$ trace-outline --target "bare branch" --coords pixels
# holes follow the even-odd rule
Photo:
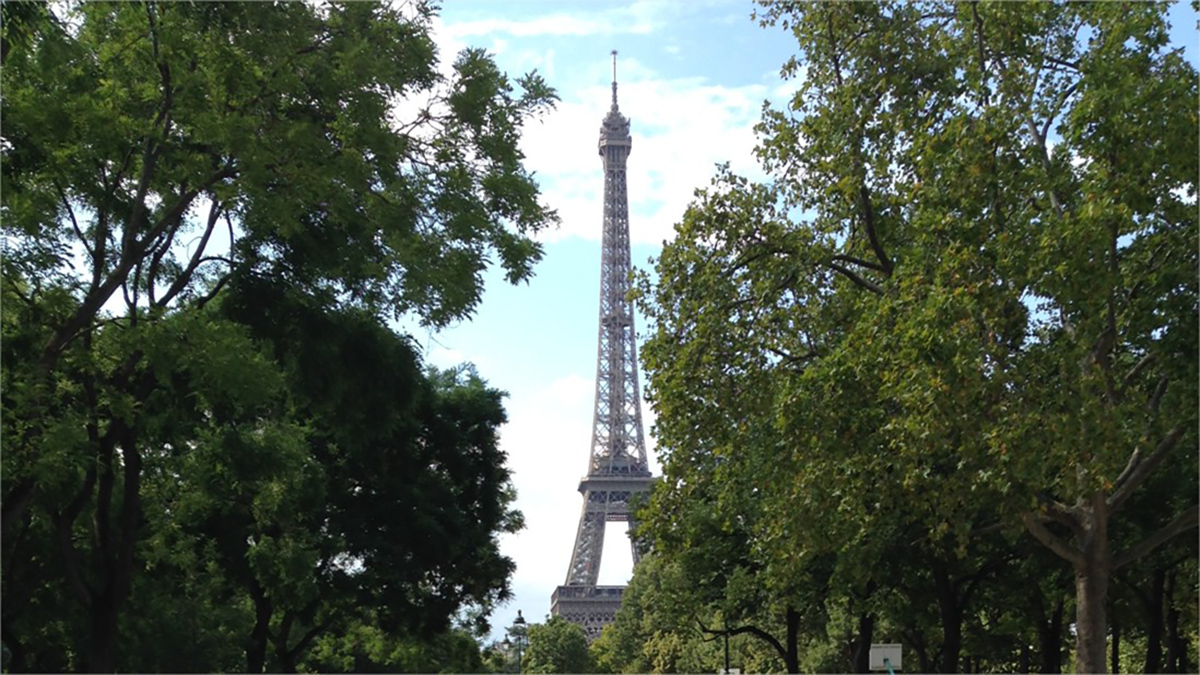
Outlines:
[[[1168,383],[1168,377],[1165,373],[1160,376],[1160,379],[1151,397],[1148,402],[1148,408],[1152,413],[1157,413],[1163,397],[1167,389]]]
[[[89,256],[95,265],[95,252],[92,246],[90,246],[80,227],[74,211],[64,191],[58,182],[54,180],[54,185],[59,195],[60,199],[68,214],[74,231],[79,240],[82,244]]]
[[[1123,379],[1122,388],[1127,389],[1142,371],[1156,359],[1154,353],[1148,353],[1142,357],[1126,375]]]
[[[1113,556],[1112,565],[1115,570],[1146,555],[1162,544],[1183,533],[1200,525],[1200,506],[1194,505],[1181,513],[1167,525],[1140,542]]]
[[[843,262],[856,265],[883,272],[887,271],[882,265],[865,260],[856,257],[843,254],[837,254],[832,256],[831,260],[839,262]]]
[[[230,275],[226,275],[221,277],[212,289],[208,293],[201,297],[196,302],[196,308],[198,309],[203,307],[209,302],[217,296],[217,295],[230,279]]]
[[[769,346],[765,348],[770,352],[791,363],[805,363],[812,360],[818,356],[816,351],[812,350],[800,356],[796,356],[788,351]]]
[[[210,207],[206,228],[194,253],[188,265],[176,279],[161,300],[159,306],[165,306],[185,288],[190,281],[196,269],[204,258],[203,255],[209,240],[219,218],[221,211],[220,205],[217,201],[213,200]]]
[[[1055,499],[1047,493],[1039,492],[1037,497],[1046,515],[1051,519],[1070,528],[1077,535],[1083,534],[1083,528],[1077,508],[1068,506]]]
[[[703,633],[716,636],[726,635],[733,636],[743,634],[749,634],[767,642],[776,650],[785,661],[787,660],[787,652],[783,645],[773,636],[763,630],[752,625],[744,625],[736,628],[723,630],[713,630],[706,627],[700,619],[696,616],[696,621],[700,626]]]
[[[1032,513],[1024,513],[1021,518],[1028,531],[1040,542],[1060,557],[1078,567],[1083,567],[1085,562],[1081,552],[1048,530],[1038,517]]]
[[[984,106],[988,106],[990,99],[987,77],[988,66],[986,57],[983,33],[983,22],[978,13],[978,2],[973,2],[971,6],[972,10],[973,26],[976,38],[981,77],[980,87],[982,96],[982,101]]]
[[[1145,480],[1166,457],[1179,441],[1184,431],[1184,425],[1177,425],[1159,443],[1151,455],[1143,461],[1141,454],[1141,449],[1135,449],[1126,466],[1114,484],[1114,490],[1107,500],[1107,505],[1110,512],[1115,512]]]
[[[155,289],[159,270],[162,260],[171,249],[176,234],[185,222],[182,217],[174,221],[163,235],[157,239],[147,248],[147,252],[153,251],[152,258],[148,269],[147,282],[149,301],[151,305],[157,305]]]
[[[221,180],[232,177],[237,174],[232,168],[226,167],[214,173],[199,188],[185,192],[168,212],[164,214],[155,227],[140,242],[134,241],[129,248],[123,249],[117,266],[102,283],[90,290],[71,318],[59,326],[43,348],[41,357],[44,367],[52,368],[62,350],[92,323],[98,310],[118,288],[124,284],[130,271],[138,264],[145,252],[145,247],[158,238],[184,211],[197,194],[210,188]],[[140,201],[135,204],[135,213],[145,204]],[[144,173],[143,181],[148,183],[149,175]]]
[[[860,206],[863,212],[864,224],[870,245],[879,261],[881,271],[890,276],[894,268],[894,263],[887,255],[879,241],[876,224],[874,207],[871,200],[869,191],[865,184],[865,176],[864,183],[860,186],[859,193]]]
[[[830,261],[824,264],[830,268],[846,277],[858,286],[878,295],[883,295],[883,291],[879,286],[872,282],[861,277],[851,270],[833,261]]]
[[[54,516],[52,519],[59,548],[59,552],[63,566],[65,569],[68,585],[80,603],[85,607],[90,607],[94,593],[93,590],[81,574],[77,553],[71,539],[72,531],[72,523],[66,520],[61,516]]]
[[[1047,113],[1047,117],[1042,127],[1040,136],[1043,140],[1043,145],[1049,133],[1050,128],[1057,117],[1059,112],[1066,103],[1078,88],[1079,83],[1075,82],[1064,90],[1062,94]]]
[[[1064,60],[1049,56],[1043,55],[1044,60],[1053,64],[1067,68],[1071,70],[1077,71],[1081,70],[1077,62]]]

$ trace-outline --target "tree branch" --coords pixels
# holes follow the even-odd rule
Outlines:
[[[1024,513],[1021,517],[1028,531],[1040,542],[1060,557],[1078,567],[1083,567],[1085,562],[1081,553],[1060,538],[1049,531],[1034,513]]]
[[[1122,388],[1127,389],[1138,375],[1149,365],[1156,359],[1154,353],[1148,353],[1141,358],[1125,376],[1122,383]]]
[[[1083,530],[1078,509],[1066,505],[1044,492],[1040,492],[1036,495],[1046,515],[1055,521],[1068,527],[1077,535],[1082,534]]]
[[[168,212],[164,214],[152,231],[139,242],[132,242],[131,248],[123,249],[117,266],[104,282],[90,291],[70,319],[60,325],[43,348],[41,357],[44,367],[52,370],[61,351],[83,330],[91,323],[100,307],[104,304],[116,289],[124,284],[129,273],[141,259],[147,246],[161,235],[185,211],[188,204],[201,192],[207,190],[220,181],[234,176],[236,172],[230,167],[226,167],[210,176],[199,188],[185,192]],[[144,173],[142,182],[148,182],[150,176]],[[135,206],[135,213],[139,210],[140,201]]]
[[[886,254],[878,238],[874,208],[870,198],[870,193],[865,183],[865,172],[863,182],[859,190],[859,197],[860,205],[863,211],[864,224],[870,245],[878,260],[884,274],[890,276],[894,268],[894,263]]]
[[[1112,565],[1114,570],[1140,558],[1174,537],[1200,525],[1200,506],[1194,505],[1181,513],[1167,525],[1155,532],[1144,540],[1113,556]]]
[[[879,286],[872,282],[861,277],[851,270],[831,260],[825,263],[826,266],[840,273],[851,281],[856,285],[877,295],[883,295],[883,291]]]
[[[839,262],[843,262],[869,268],[878,271],[883,272],[887,271],[882,265],[865,260],[856,257],[843,254],[837,254],[832,256],[831,260]]]
[[[19,482],[5,497],[0,506],[1,515],[0,520],[0,529],[7,529],[27,510],[37,493],[37,484],[32,478],[26,478]]]
[[[74,546],[71,539],[72,522],[68,521],[61,515],[53,515],[52,520],[59,546],[60,555],[69,586],[79,602],[85,607],[90,607],[94,593],[91,587],[81,575],[79,564]]]
[[[787,651],[779,641],[767,632],[752,625],[744,625],[734,629],[718,630],[713,630],[706,627],[700,619],[696,616],[696,621],[700,625],[702,632],[712,635],[726,635],[733,636],[743,634],[749,634],[767,642],[779,653],[782,659],[787,660]]]
[[[331,626],[333,622],[332,617],[323,622],[306,633],[288,653],[292,659],[298,658],[309,646],[312,641]]]
[[[784,350],[769,346],[765,348],[770,352],[791,363],[798,363],[802,364],[812,360],[819,355],[815,350],[811,350],[803,355],[796,356]]]
[[[1026,126],[1034,143],[1037,147],[1039,161],[1046,174],[1048,180],[1051,176],[1052,169],[1048,152],[1046,145],[1046,139],[1044,134],[1040,133],[1034,120],[1030,113],[1026,118]],[[1047,188],[1047,193],[1050,199],[1051,205],[1057,214],[1063,214],[1064,207],[1055,190],[1051,188]]]
[[[206,227],[199,244],[188,265],[176,279],[160,301],[159,306],[164,307],[185,288],[190,281],[193,274],[203,259],[203,255],[210,237],[220,216],[221,210],[219,203],[213,200],[211,204]]]
[[[1143,460],[1140,448],[1135,449],[1126,466],[1115,482],[1113,491],[1107,500],[1107,506],[1110,513],[1116,511],[1131,495],[1166,457],[1179,441],[1184,431],[1183,425],[1177,425],[1159,443],[1151,455]]]
[[[1149,410],[1153,413],[1157,413],[1163,396],[1165,394],[1168,384],[1168,377],[1165,373],[1160,376],[1159,381],[1147,405]]]
[[[972,2],[971,6],[972,10],[973,26],[976,39],[981,75],[980,83],[983,105],[986,106],[990,103],[990,94],[988,88],[987,74],[988,66],[986,57],[983,33],[983,22],[978,13],[978,2]]]
[[[79,225],[74,211],[70,204],[70,202],[60,184],[54,180],[54,185],[59,195],[60,199],[68,214],[74,231],[95,266],[95,252],[92,246],[90,246]]]
[[[203,308],[206,304],[216,297],[217,295],[230,279],[230,275],[226,275],[221,277],[209,292],[197,300],[195,305],[197,309]]]

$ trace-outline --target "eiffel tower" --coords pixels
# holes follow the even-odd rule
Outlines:
[[[601,126],[598,147],[605,173],[598,348],[594,422],[587,474],[581,481],[578,489],[583,495],[583,507],[565,585],[559,586],[551,596],[551,614],[563,617],[583,627],[589,641],[598,637],[603,627],[613,620],[621,602],[624,586],[597,586],[606,522],[625,521],[634,526],[630,502],[634,495],[649,490],[653,479],[649,471],[643,435],[632,304],[626,299],[631,273],[626,163],[632,145],[629,120],[620,113],[617,100],[616,54],[613,50],[612,105]],[[635,566],[641,556],[637,546],[630,541]]]

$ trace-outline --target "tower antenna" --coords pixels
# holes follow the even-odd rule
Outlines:
[[[612,67],[613,71],[612,88],[612,108],[617,110],[617,79],[616,68],[617,50],[612,50]]]

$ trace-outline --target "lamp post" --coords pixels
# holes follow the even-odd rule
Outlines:
[[[522,651],[527,637],[526,632],[527,629],[526,622],[519,609],[518,613],[509,632],[516,648],[517,658],[517,663],[516,672],[521,673],[523,668],[522,657]]]
[[[724,668],[723,672],[725,675],[729,675],[730,671],[729,639],[729,634],[727,620],[726,623],[726,628],[724,632]]]

